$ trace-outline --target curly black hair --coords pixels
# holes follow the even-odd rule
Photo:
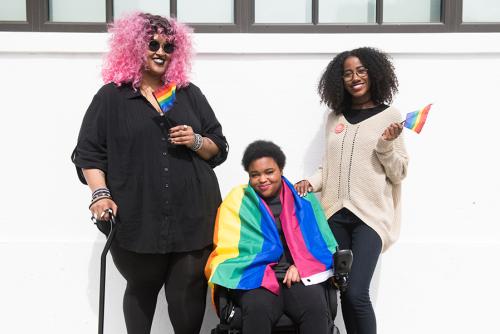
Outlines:
[[[318,84],[318,92],[321,98],[321,102],[324,103],[337,114],[341,114],[350,108],[352,103],[352,96],[344,89],[343,72],[344,61],[349,57],[353,56],[359,58],[360,62],[368,69],[368,73],[371,85],[370,88],[371,98],[375,104],[387,103],[391,103],[394,95],[398,92],[398,81],[394,71],[394,67],[389,55],[377,49],[369,47],[362,47],[349,51],[344,51],[333,58],[326,68]]]
[[[273,158],[281,171],[285,165],[286,159],[285,155],[279,146],[272,142],[271,141],[257,140],[248,145],[244,152],[242,160],[242,164],[244,168],[247,173],[251,163],[256,160],[264,157],[268,157]]]

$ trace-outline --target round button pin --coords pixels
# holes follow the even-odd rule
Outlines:
[[[334,130],[336,134],[338,134],[342,132],[344,130],[345,126],[343,123],[340,123],[336,125]]]

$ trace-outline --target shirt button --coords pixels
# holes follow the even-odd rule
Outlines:
[[[170,186],[167,184],[164,186],[167,188]]]
[[[167,172],[170,170],[168,168],[164,168],[164,171]]]
[[[166,141],[166,138],[164,137],[161,138],[162,141]]]
[[[161,127],[162,126],[165,124],[162,122],[159,123]]]
[[[165,156],[168,154],[165,152],[162,153],[164,157]]]

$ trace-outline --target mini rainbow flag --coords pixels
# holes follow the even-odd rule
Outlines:
[[[162,111],[165,113],[171,109],[173,105],[176,98],[176,85],[174,82],[170,82],[165,85],[159,88],[152,93],[155,97]]]
[[[277,294],[280,288],[272,267],[278,262],[283,252],[283,248],[273,215],[266,203],[249,185],[243,185],[233,189],[225,199],[219,208],[215,224],[214,239],[215,248],[209,258],[205,268],[205,274],[211,284],[216,284],[227,288],[248,290],[263,287]],[[299,196],[289,181],[283,178],[281,194],[282,210],[280,218],[284,235],[295,265],[305,286],[327,280],[332,274],[333,258],[337,243],[329,227],[321,207],[315,196],[311,193],[304,197]]]
[[[408,113],[404,122],[405,127],[414,131],[417,133],[420,133],[426,121],[426,119],[432,105],[433,104],[430,104],[421,109],[421,110]]]

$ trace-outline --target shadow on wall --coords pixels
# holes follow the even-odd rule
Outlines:
[[[370,287],[370,296],[373,306],[375,310],[375,314],[377,317],[377,310],[376,306],[378,297],[380,275],[382,264],[382,257],[380,257],[371,282]],[[339,329],[341,334],[347,333],[344,324],[341,306],[340,302],[341,302],[339,297],[338,302],[339,302],[337,315],[335,320],[335,324]]]
[[[309,177],[315,173],[318,167],[321,163],[325,148],[325,127],[327,118],[329,111],[328,109],[325,109],[324,114],[322,121],[318,126],[313,137],[311,138],[310,143],[306,150],[303,154],[304,158],[303,165],[303,169],[304,173],[303,178]]]
[[[114,265],[111,255],[108,252],[107,260],[105,301],[104,332],[117,333],[126,333],[125,325],[122,310],[123,293],[127,284]],[[105,238],[103,234],[99,233],[92,247],[92,252],[89,265],[88,293],[89,303],[95,316],[95,326],[97,333],[98,321],[99,289],[100,275],[100,265],[101,255],[105,242]]]
[[[107,261],[106,288],[105,302],[104,333],[126,333],[126,329],[122,306],[123,296],[126,286],[126,282],[114,265],[111,255],[108,252]],[[104,237],[100,232],[93,245],[88,270],[89,277],[88,282],[87,293],[90,307],[95,315],[95,327],[97,333],[98,323],[99,289],[100,269],[100,260],[105,241]],[[174,333],[168,317],[168,306],[165,299],[164,288],[158,293],[158,300],[152,327],[151,334],[165,334]],[[203,324],[200,333],[210,333],[210,330],[215,327],[218,321],[215,311],[211,303],[210,291],[207,295],[207,305]]]

